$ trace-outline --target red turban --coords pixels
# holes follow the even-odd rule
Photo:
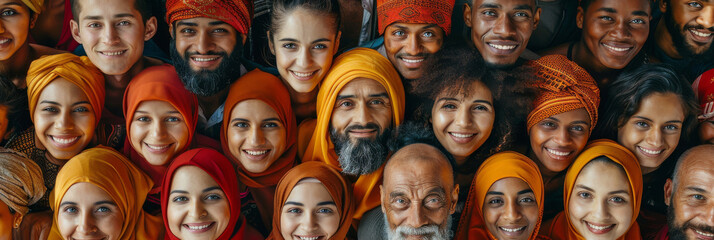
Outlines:
[[[708,71],[703,74],[695,81],[693,85],[694,91],[696,96],[699,101],[702,111],[698,118],[701,120],[710,119],[708,118],[714,117],[714,69]]]
[[[166,7],[167,10],[166,19],[169,25],[178,20],[203,17],[220,20],[229,24],[235,28],[239,32],[246,35],[250,29],[253,12],[253,5],[251,0],[166,0]]]
[[[395,22],[410,23],[418,23],[435,24],[442,28],[447,36],[451,31],[451,17],[453,10],[455,0],[377,0],[377,9],[379,33],[383,34],[387,26]]]

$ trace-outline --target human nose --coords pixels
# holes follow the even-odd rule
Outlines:
[[[81,213],[79,220],[78,219],[77,231],[83,234],[87,234],[89,233],[96,232],[97,228],[94,220],[96,220],[91,216],[91,212],[86,212],[82,214]]]
[[[410,226],[414,228],[417,228],[425,225],[428,224],[426,214],[425,216],[425,211],[418,203],[416,204],[412,204],[412,206],[410,207],[406,222],[405,223]]]
[[[108,45],[111,45],[119,43],[120,39],[117,32],[115,28],[111,26],[108,26],[103,29],[102,36],[104,43]]]
[[[494,26],[493,31],[494,33],[501,36],[502,37],[511,37],[515,35],[515,26],[513,22],[512,22],[510,18],[504,15],[500,15]]]
[[[252,127],[250,135],[250,143],[254,145],[261,145],[265,143],[265,138],[264,134],[262,130],[259,126],[255,126],[253,127]]]
[[[215,50],[216,45],[211,36],[207,33],[199,33],[199,35],[196,44],[196,49],[199,54],[206,54]]]
[[[697,23],[701,25],[705,28],[710,28],[714,27],[714,6],[709,6],[705,7],[700,13],[696,20]]]

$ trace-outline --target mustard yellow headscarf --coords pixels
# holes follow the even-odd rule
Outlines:
[[[107,192],[115,203],[124,218],[120,239],[124,240],[145,239],[156,239],[163,234],[162,217],[152,216],[144,212],[142,207],[148,193],[152,189],[153,183],[150,177],[145,174],[135,166],[126,158],[118,152],[108,147],[100,146],[86,150],[72,158],[66,163],[57,175],[55,186],[50,197],[50,204],[53,211],[53,224],[48,240],[58,240],[62,238],[58,228],[58,210],[65,194],[73,184],[83,182],[92,183]]]
[[[27,89],[30,117],[34,123],[34,112],[43,89],[54,80],[61,77],[79,87],[85,93],[88,98],[97,122],[99,121],[104,104],[105,96],[105,89],[104,78],[102,72],[92,64],[90,60],[85,56],[80,57],[70,53],[44,56],[32,62],[29,68],[27,76]]]
[[[403,86],[399,75],[389,60],[374,50],[365,48],[356,48],[341,55],[335,60],[331,69],[323,81],[317,97],[317,120],[314,132],[303,157],[303,161],[322,161],[341,170],[340,165],[331,140],[329,131],[333,108],[337,97],[343,87],[356,78],[366,78],[376,80],[386,89],[390,99],[393,113],[391,128],[396,128],[402,122],[404,114],[405,95]],[[361,175],[354,185],[354,193],[356,204],[355,219],[360,219],[363,213],[380,205],[380,199],[378,186],[381,185],[383,166],[379,170],[367,175]]]
[[[38,14],[42,12],[43,10],[43,8],[44,0],[21,0],[25,5],[29,7],[32,11]]]

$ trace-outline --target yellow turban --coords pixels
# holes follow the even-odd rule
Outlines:
[[[28,6],[32,11],[38,14],[42,12],[43,8],[44,0],[21,0],[24,4]]]
[[[340,55],[334,62],[332,67],[323,81],[317,97],[317,120],[316,127],[303,158],[303,161],[322,161],[341,170],[330,136],[329,131],[333,108],[338,95],[344,86],[353,80],[359,78],[373,79],[378,82],[386,89],[392,104],[393,119],[392,128],[396,127],[402,122],[404,114],[405,95],[403,86],[399,75],[389,60],[374,50],[365,48],[357,48]],[[380,199],[378,186],[381,182],[383,166],[379,170],[367,175],[362,175],[356,182],[354,188],[354,194],[356,201],[355,219],[359,219],[364,212],[380,205]]]
[[[29,107],[31,120],[34,122],[34,112],[40,96],[44,88],[55,79],[62,78],[72,83],[80,88],[86,94],[98,123],[104,105],[105,93],[105,89],[104,78],[102,72],[94,66],[86,56],[80,57],[70,53],[61,54],[44,56],[32,62],[29,68],[27,76],[27,90]]]
[[[115,203],[124,219],[119,238],[123,240],[144,239],[157,239],[163,232],[163,221],[161,217],[152,216],[144,212],[142,207],[147,195],[154,185],[151,178],[145,174],[118,152],[108,147],[100,146],[86,150],[69,160],[62,168],[57,176],[55,186],[50,197],[50,206],[54,212],[52,229],[48,240],[62,239],[57,224],[59,208],[65,194],[73,184],[84,182],[91,183],[107,192]]]

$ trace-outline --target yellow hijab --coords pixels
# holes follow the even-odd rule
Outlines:
[[[69,160],[58,173],[55,186],[50,196],[50,204],[53,211],[53,224],[48,240],[58,240],[62,238],[57,225],[59,208],[65,193],[76,183],[85,182],[92,183],[107,192],[112,198],[124,218],[120,239],[124,240],[145,239],[158,239],[163,233],[164,228],[162,218],[145,213],[142,208],[145,199],[154,184],[150,178],[135,166],[126,158],[118,152],[108,147],[99,146],[84,151]]]
[[[389,60],[374,50],[365,48],[357,48],[340,55],[334,62],[332,68],[323,81],[317,97],[317,118],[316,126],[303,157],[303,161],[322,161],[341,170],[329,132],[330,122],[334,105],[337,97],[343,87],[356,78],[366,78],[375,80],[381,84],[387,91],[392,104],[392,110],[393,114],[392,127],[395,128],[401,124],[404,114],[405,94],[401,79]],[[363,213],[380,205],[380,199],[378,186],[381,185],[383,166],[379,170],[367,175],[361,175],[354,185],[354,193],[356,204],[355,219],[360,219]]]

